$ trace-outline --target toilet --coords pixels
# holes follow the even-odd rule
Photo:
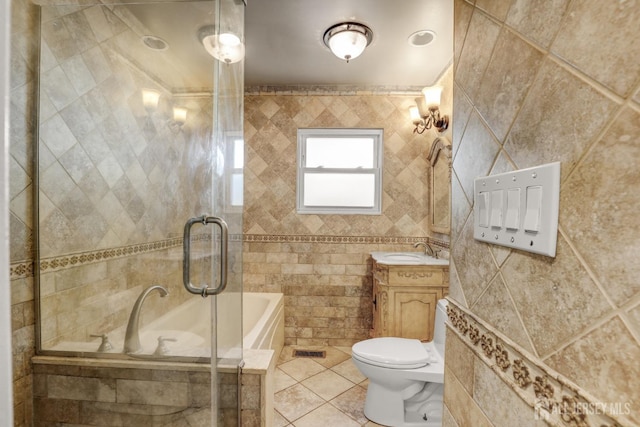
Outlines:
[[[352,348],[352,360],[361,373],[369,379],[364,411],[367,418],[381,425],[397,427],[440,427],[442,422],[445,326],[447,301],[443,299],[438,301],[436,310],[433,341],[424,343],[416,339],[389,337],[374,338],[356,343]]]

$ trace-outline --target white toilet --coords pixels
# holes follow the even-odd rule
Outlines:
[[[440,427],[442,420],[442,410],[444,367],[444,352],[446,311],[447,301],[443,299],[438,301],[435,318],[434,341],[423,343],[415,339],[389,337],[375,338],[356,343],[352,348],[352,360],[362,374],[368,378],[369,382],[364,411],[366,417],[379,424],[396,427]]]

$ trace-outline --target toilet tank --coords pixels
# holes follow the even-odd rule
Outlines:
[[[434,336],[433,340],[434,344],[439,344],[444,345],[445,341],[445,331],[446,329],[445,324],[447,317],[447,313],[446,309],[449,302],[445,299],[440,299],[437,304],[435,318],[434,332]]]

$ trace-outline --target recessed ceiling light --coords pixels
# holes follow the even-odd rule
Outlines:
[[[159,37],[151,35],[144,35],[141,39],[144,44],[149,48],[153,50],[159,51],[163,51],[168,49],[169,47],[168,43],[164,40]]]
[[[410,46],[417,47],[423,47],[431,43],[436,38],[436,33],[430,30],[421,30],[416,32],[415,32],[408,37],[408,42]]]

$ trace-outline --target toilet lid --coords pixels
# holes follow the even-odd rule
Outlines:
[[[430,357],[427,351],[419,340],[393,337],[383,337],[381,338],[374,338],[356,343],[352,348],[352,355],[363,362],[382,367],[401,369],[412,369],[425,366],[430,362]]]

